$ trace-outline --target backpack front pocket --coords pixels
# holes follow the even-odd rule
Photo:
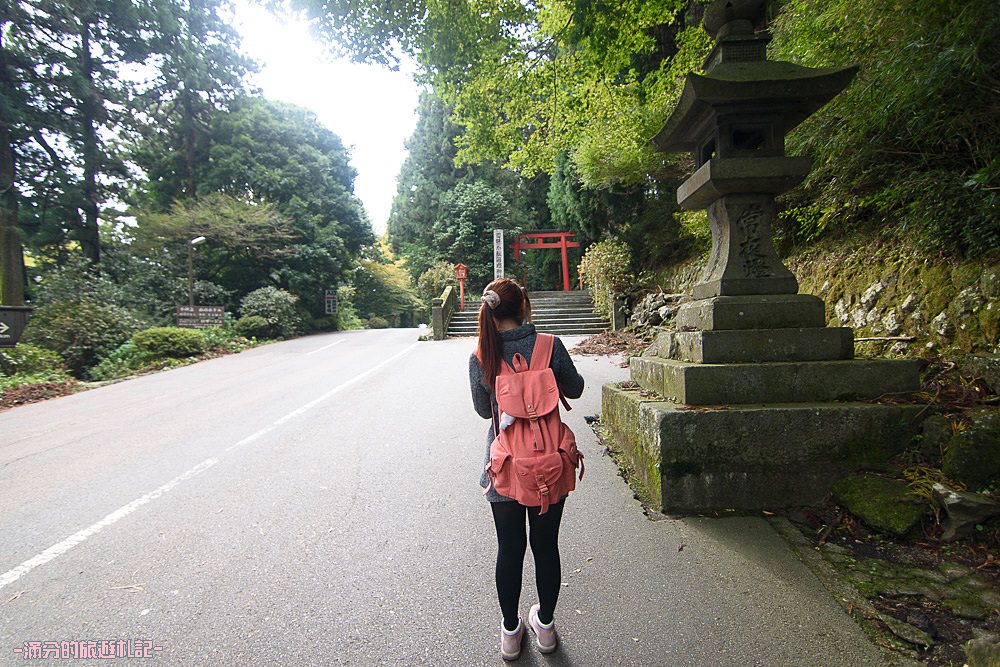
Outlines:
[[[551,502],[557,500],[563,495],[564,491],[559,483],[563,475],[564,463],[562,456],[558,451],[541,456],[513,458],[511,470],[514,481],[514,486],[523,493],[523,497],[537,499],[537,504],[541,506],[543,514]]]

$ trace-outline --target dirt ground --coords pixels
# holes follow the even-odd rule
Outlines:
[[[19,406],[67,395],[77,391],[79,382],[56,382],[16,387],[4,390],[0,396],[0,411]]]

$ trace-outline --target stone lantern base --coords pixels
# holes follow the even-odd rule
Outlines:
[[[879,469],[909,444],[917,429],[921,407],[866,402],[884,395],[919,389],[919,360],[853,359],[853,332],[850,328],[825,327],[823,301],[811,295],[771,295],[722,296],[688,302],[677,315],[679,331],[663,331],[643,356],[631,359],[631,378],[639,387],[631,390],[611,383],[603,388],[602,421],[617,445],[624,451],[652,503],[665,513],[678,515],[718,510],[754,511],[820,503],[838,478],[860,469]],[[649,400],[653,391],[661,400]]]

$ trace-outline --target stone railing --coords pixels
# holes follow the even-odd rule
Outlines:
[[[452,316],[457,307],[456,289],[452,286],[447,286],[440,297],[432,300],[432,323],[434,339],[439,341],[444,339]]]

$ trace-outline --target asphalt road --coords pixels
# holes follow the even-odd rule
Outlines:
[[[49,664],[280,665],[498,665],[498,611],[493,584],[495,541],[490,514],[477,486],[487,424],[473,412],[466,378],[471,339],[417,343],[417,330],[381,330],[303,338],[0,413],[0,665]],[[617,358],[576,357],[589,386],[568,417],[586,457],[587,476],[568,502],[562,531],[563,585],[557,616],[563,646],[546,658],[527,644],[520,665],[824,665],[883,665],[883,658],[765,521],[755,519],[648,521],[583,419],[600,411],[600,384],[628,376]],[[113,660],[26,660],[18,651],[26,642],[148,639],[154,657]],[[535,601],[529,554],[522,612]]]

